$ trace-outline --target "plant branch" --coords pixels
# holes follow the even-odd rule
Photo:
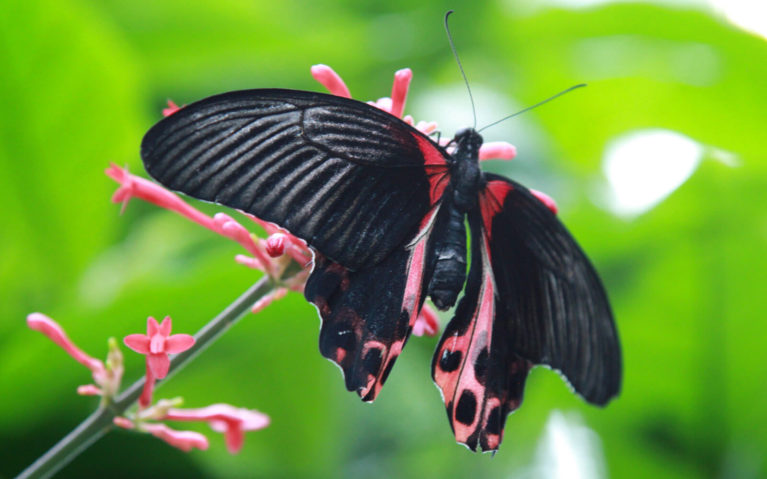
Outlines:
[[[142,391],[145,381],[144,376],[111,401],[102,405],[72,431],[26,469],[20,473],[17,479],[34,479],[50,477],[70,462],[113,427],[113,419],[124,414],[126,410],[136,402]],[[270,277],[264,276],[218,315],[195,334],[195,343],[193,347],[171,358],[169,377],[179,370],[206,348],[246,313],[250,307],[260,299],[273,292],[277,285]],[[292,262],[291,269],[298,264]],[[158,387],[165,381],[158,381]],[[295,271],[287,271],[288,275]]]

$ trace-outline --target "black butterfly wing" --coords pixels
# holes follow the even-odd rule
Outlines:
[[[488,183],[480,198],[484,230],[489,239],[492,266],[499,293],[503,299],[498,312],[499,320],[509,323],[515,352],[534,363],[547,365],[561,372],[579,394],[591,403],[603,405],[619,393],[621,382],[621,355],[618,337],[611,309],[603,286],[595,270],[582,250],[556,216],[523,186],[497,175],[487,174]]]
[[[352,271],[379,263],[397,247],[409,241],[418,229],[419,224],[438,200],[447,180],[447,154],[430,139],[394,116],[367,104],[331,95],[293,90],[268,89],[236,91],[210,97],[182,108],[152,127],[142,141],[141,155],[148,173],[165,186],[197,198],[236,208],[282,226],[330,259]]]
[[[358,393],[364,401],[373,401],[378,394],[410,334],[425,298],[423,287],[427,261],[427,247],[439,206],[435,206],[423,220],[419,232],[410,244],[399,246],[379,264],[354,272],[317,254],[314,267],[305,287],[305,297],[316,305],[322,320],[320,336],[320,350],[323,356],[337,363],[344,373],[347,389]]]
[[[552,212],[523,186],[496,175],[486,174],[487,184],[480,194],[478,208],[468,213],[472,237],[472,262],[463,297],[437,348],[432,366],[434,380],[442,391],[450,421],[458,441],[475,450],[496,450],[501,443],[506,416],[521,404],[527,371],[535,364],[544,364],[560,371],[580,395],[594,404],[604,404],[619,392],[621,380],[621,358],[616,329],[604,289],[595,271],[578,245]]]
[[[491,264],[490,246],[481,226],[481,218],[478,210],[471,210],[468,216],[471,238],[471,264],[463,295],[456,308],[454,316],[448,324],[438,345],[432,363],[432,377],[442,393],[450,423],[457,441],[464,444],[472,450],[496,450],[500,445],[506,416],[520,405],[527,375],[532,364],[515,353],[509,338],[509,324],[497,321],[500,302],[504,300],[497,288]]]
[[[222,94],[188,105],[155,125],[146,135],[142,144],[142,157],[149,174],[168,187],[205,200],[237,208],[284,227],[316,249],[314,267],[305,287],[305,297],[317,307],[322,319],[319,347],[323,355],[337,363],[344,372],[347,388],[358,392],[365,401],[374,400],[406,341],[423,302],[422,286],[425,264],[426,246],[441,197],[448,182],[448,155],[430,139],[396,117],[364,103],[325,94],[287,90],[249,90]]]

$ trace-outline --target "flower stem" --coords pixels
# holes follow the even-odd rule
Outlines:
[[[112,428],[114,418],[121,415],[136,402],[143,389],[145,378],[143,376],[112,401],[102,405],[72,431],[26,469],[20,473],[17,479],[33,479],[50,477],[70,462],[88,447]],[[180,369],[212,343],[217,338],[245,314],[255,302],[274,291],[277,286],[271,278],[264,276],[211,321],[195,334],[195,343],[193,347],[171,358],[169,377]]]

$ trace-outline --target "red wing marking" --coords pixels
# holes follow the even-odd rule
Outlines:
[[[363,347],[363,358],[371,346],[381,349],[382,363],[377,375],[369,375],[366,387],[358,393],[366,401],[373,401],[380,391],[395,361],[400,354],[419,314],[423,300],[422,287],[427,243],[439,206],[435,206],[423,220],[419,228],[419,232],[414,241],[408,247],[412,250],[408,260],[407,277],[401,307],[401,316],[408,315],[408,332],[403,338],[394,340],[388,347],[380,342],[368,342]]]
[[[440,202],[445,189],[449,181],[449,166],[444,155],[426,138],[419,135],[416,138],[420,150],[424,158],[424,165],[430,185],[430,197],[431,205],[435,205]]]
[[[492,332],[495,315],[495,285],[491,269],[485,266],[489,265],[487,254],[487,243],[484,239],[484,245],[481,249],[483,269],[481,286],[476,306],[470,320],[470,325],[462,334],[459,330],[443,341],[436,354],[440,358],[456,357],[459,353],[462,358],[460,366],[453,370],[438,367],[434,369],[434,381],[441,388],[457,441],[468,445],[476,431],[485,427],[488,415],[492,408],[488,409],[489,402],[485,400],[486,396],[486,384],[487,362],[492,345]]]
[[[501,201],[511,189],[492,183],[489,188],[481,193],[479,207],[468,214],[471,233],[471,265],[463,297],[456,308],[454,317],[446,327],[432,362],[432,375],[443,396],[449,419],[457,441],[464,444],[472,450],[479,448],[485,451],[498,449],[502,438],[506,416],[520,405],[525,381],[531,363],[517,354],[513,348],[515,332],[503,310],[506,299],[499,288],[493,268],[489,227],[494,216],[501,210]]]
[[[379,264],[357,271],[350,271],[316,252],[314,267],[304,290],[306,298],[316,305],[322,320],[320,335],[320,352],[334,362],[342,369],[347,389],[358,393],[364,401],[372,401],[377,396],[402,350],[415,323],[423,301],[422,285],[424,277],[428,241],[439,206],[433,207],[421,221],[420,228],[410,244],[398,247]]]
[[[485,230],[488,240],[492,237],[492,219],[502,210],[507,195],[514,187],[510,184],[504,181],[492,180],[486,184],[485,189],[480,192],[480,209]]]

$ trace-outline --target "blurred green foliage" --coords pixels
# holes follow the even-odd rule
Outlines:
[[[261,87],[320,89],[309,76],[310,64],[327,63],[341,73],[357,99],[374,99],[388,94],[394,70],[408,65],[415,73],[408,112],[418,119],[470,124],[470,108],[442,29],[442,14],[454,7],[453,32],[474,90],[493,92],[507,111],[478,111],[480,125],[581,81],[591,86],[488,131],[488,139],[506,139],[519,147],[517,160],[488,167],[545,190],[560,201],[561,215],[602,273],[613,302],[625,353],[625,385],[621,396],[603,411],[584,404],[551,372],[537,368],[529,379],[524,406],[508,420],[504,444],[496,458],[471,454],[455,444],[428,369],[436,338],[412,338],[379,399],[371,407],[344,390],[339,371],[316,351],[318,321],[314,309],[295,293],[243,321],[158,392],[163,397],[184,396],[189,407],[225,402],[264,411],[272,417],[271,427],[247,436],[244,451],[230,457],[220,436],[211,436],[211,450],[183,454],[150,437],[113,431],[60,473],[66,477],[540,477],[541,440],[549,414],[557,409],[579,419],[599,436],[594,460],[612,477],[767,477],[767,378],[764,273],[767,268],[766,167],[763,143],[767,125],[767,42],[701,9],[625,3],[578,9],[531,7],[529,2],[331,2],[71,0],[5,0],[0,21],[0,199],[4,211],[0,247],[0,478],[15,475],[94,409],[97,400],[75,396],[75,387],[90,380],[85,370],[24,324],[25,314],[39,310],[60,321],[78,344],[98,358],[106,353],[106,338],[143,331],[146,315],[173,315],[175,332],[194,332],[256,280],[254,273],[230,261],[238,247],[168,213],[134,200],[123,215],[108,200],[115,186],[102,172],[111,160],[142,172],[138,151],[141,138],[169,96],[180,104],[226,90]],[[607,145],[618,135],[647,128],[665,128],[691,137],[709,151],[688,181],[656,207],[632,219],[616,217],[600,204],[598,192],[607,183],[599,168]],[[126,353],[128,382],[142,374],[142,358]],[[712,147],[735,154],[737,167],[717,161]]]

